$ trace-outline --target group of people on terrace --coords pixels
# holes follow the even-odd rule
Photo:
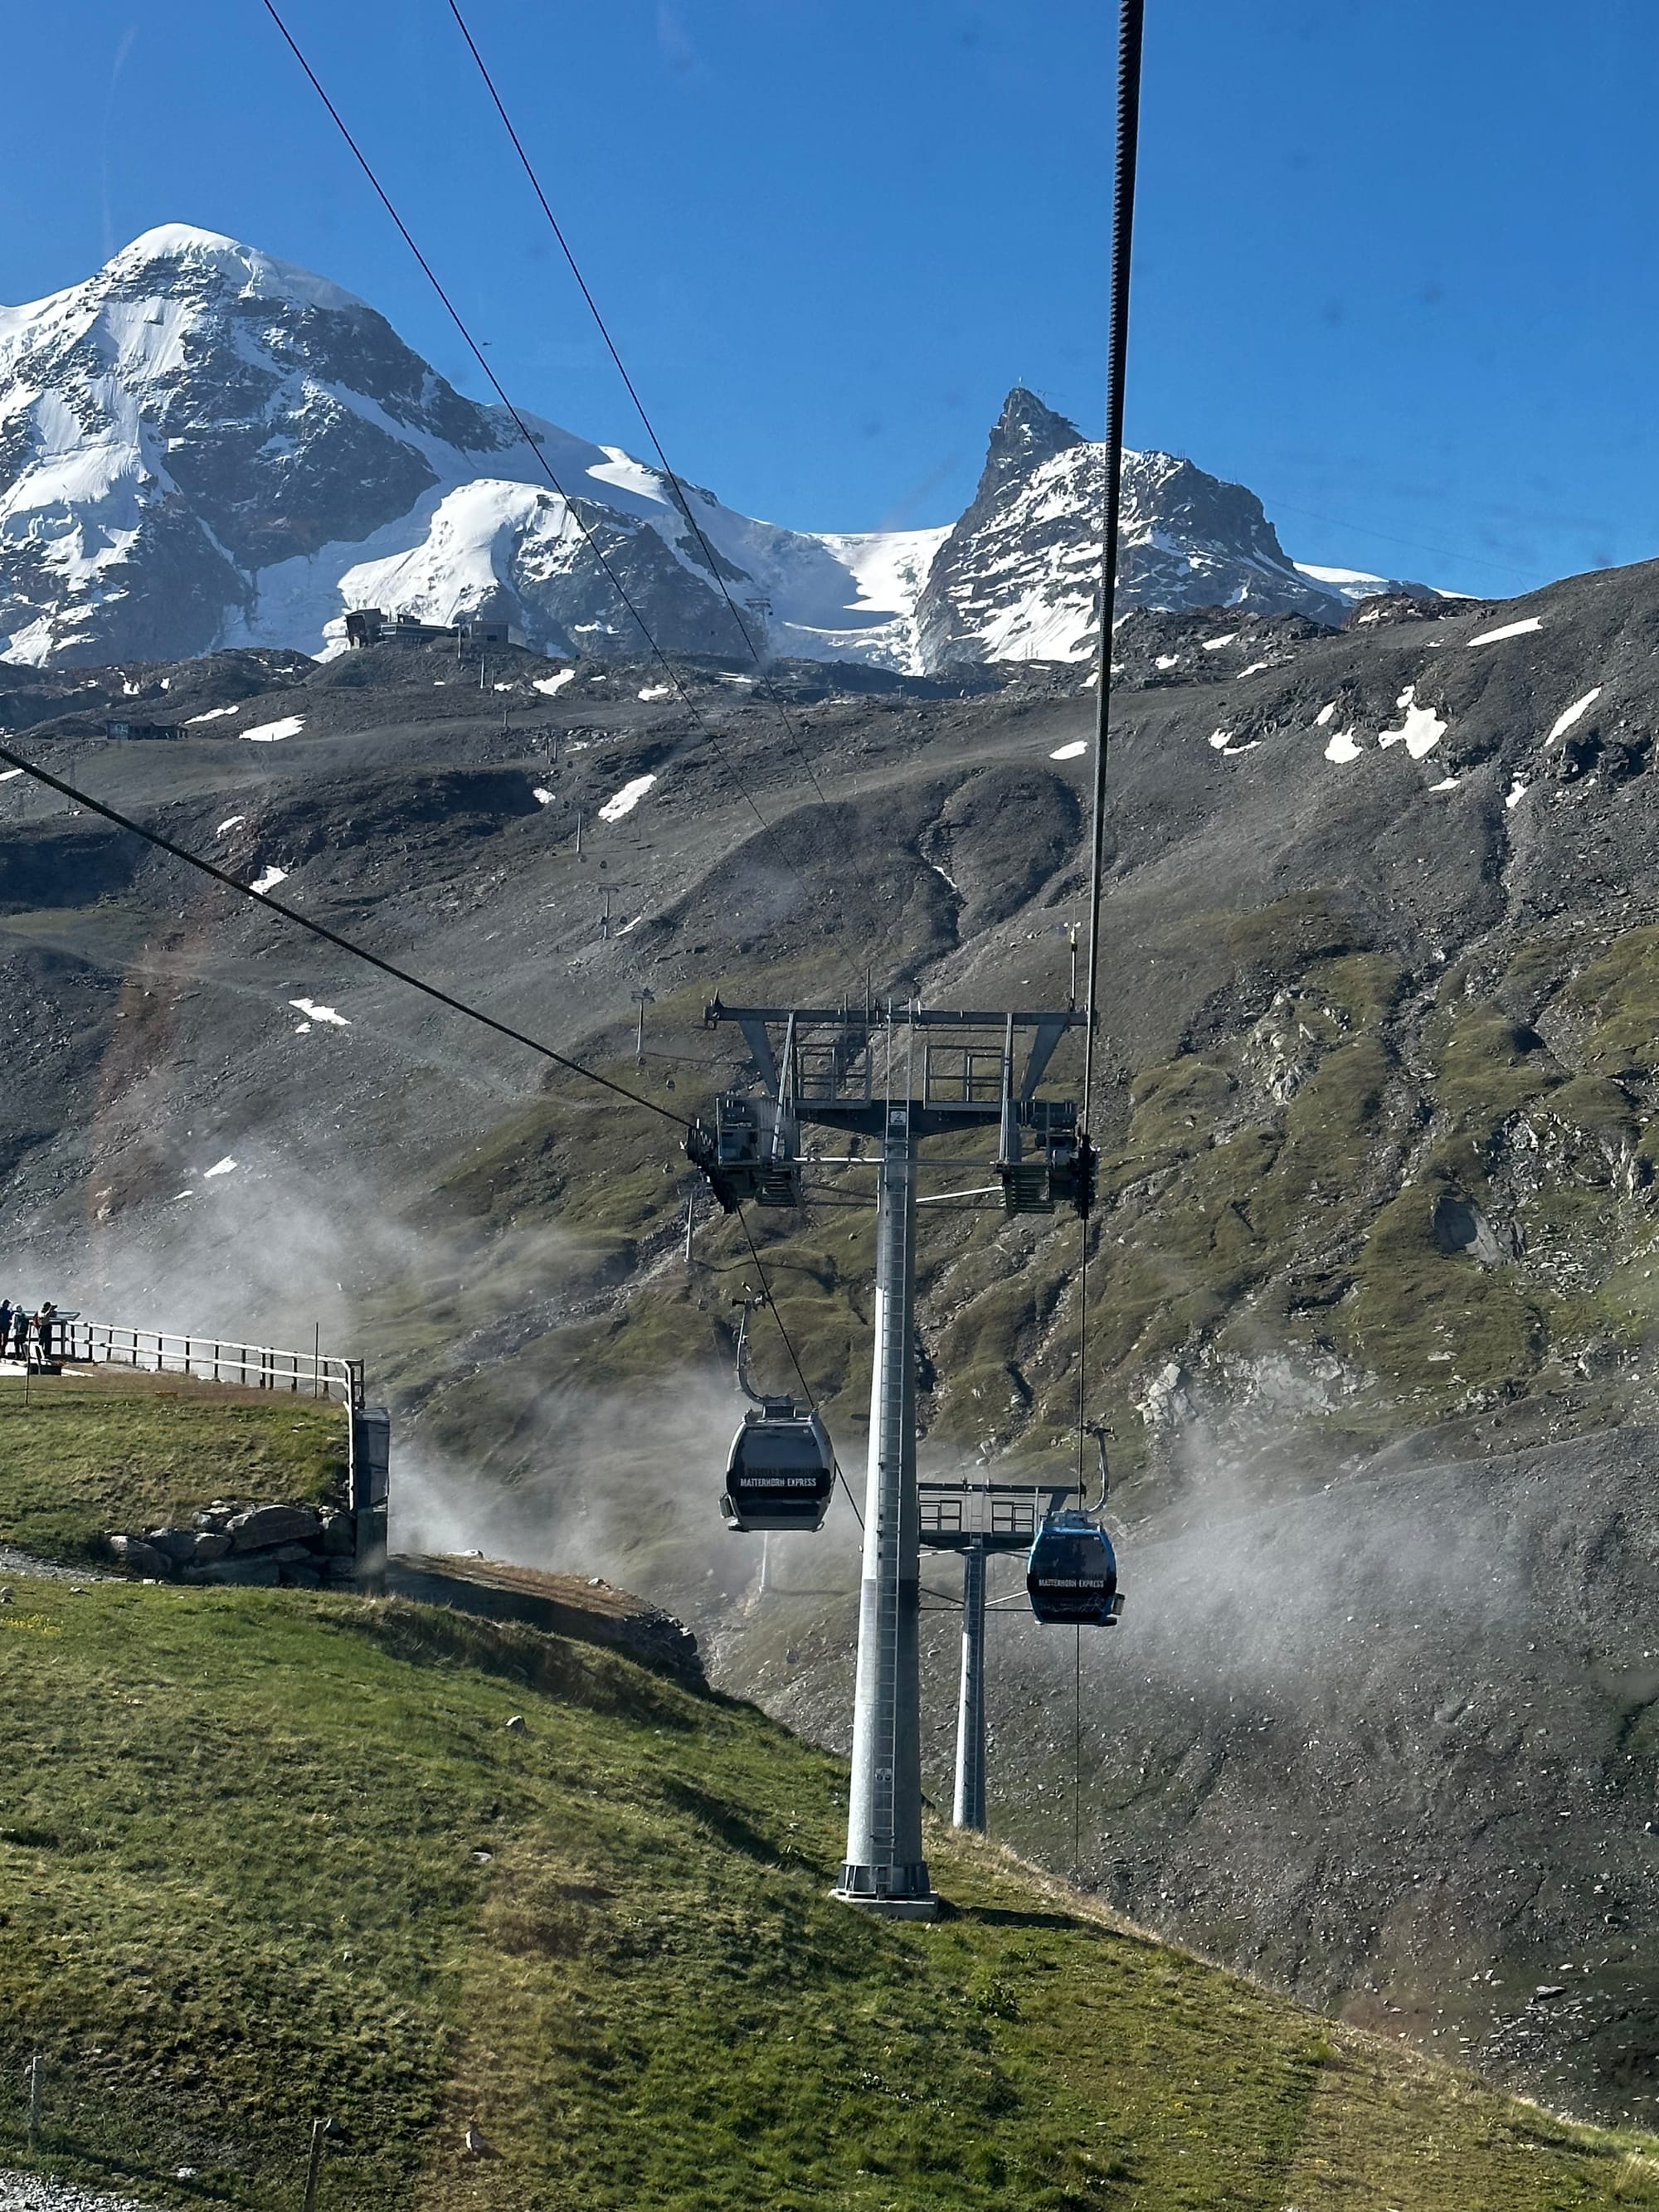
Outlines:
[[[55,1348],[53,1340],[58,1310],[53,1301],[47,1300],[34,1312],[3,1296],[0,1296],[0,1358],[33,1367],[51,1364]]]

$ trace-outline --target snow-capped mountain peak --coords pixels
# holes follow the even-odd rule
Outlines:
[[[919,645],[925,666],[1029,657],[1072,661],[1091,654],[1098,635],[1105,451],[1027,391],[1016,387],[994,430],[975,498],[939,548],[918,607]],[[1356,573],[1301,569],[1289,558],[1254,492],[1210,475],[1182,456],[1124,448],[1117,589],[1121,606],[1178,609],[1222,605],[1260,613],[1297,612],[1336,624],[1355,596],[1410,587]]]
[[[242,298],[335,311],[366,310],[366,302],[332,282],[221,234],[182,223],[154,227],[130,242],[105,264],[99,275],[112,287],[132,286],[154,277],[158,292],[172,293],[180,275],[224,281],[236,287]]]
[[[82,283],[0,315],[0,655],[33,662],[109,663],[255,643],[322,651],[354,605],[447,622],[471,613],[504,617],[540,648],[638,653],[644,641],[614,588],[616,576],[665,649],[732,654],[745,650],[733,612],[775,653],[926,671],[967,659],[1082,657],[1097,622],[1102,450],[1024,386],[1011,391],[994,431],[975,498],[956,526],[893,533],[812,533],[752,519],[629,454],[526,416],[530,443],[505,410],[465,398],[410,349],[374,308],[332,283],[213,231],[176,223],[146,231]],[[1333,585],[1290,562],[1254,495],[1166,454],[1127,454],[1123,589],[1128,604],[1296,608],[1338,618],[1364,579]]]

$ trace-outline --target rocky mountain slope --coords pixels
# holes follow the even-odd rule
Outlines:
[[[855,535],[800,532],[748,518],[631,457],[526,416],[532,446],[504,410],[466,400],[408,349],[374,310],[335,285],[216,234],[172,225],[144,234],[82,284],[0,315],[0,654],[29,665],[90,665],[252,645],[321,652],[347,607],[373,605],[442,623],[471,613],[507,618],[535,648],[636,658],[645,642],[596,556],[597,549],[659,643],[675,652],[742,652],[738,618],[774,652],[923,672],[964,659],[1079,657],[1089,649],[1101,453],[1027,392],[1010,395],[976,500],[956,528]],[[1253,495],[1164,455],[1133,456],[1133,523],[1123,580],[1130,603],[1188,607],[1211,599],[1340,617],[1347,595],[1384,588],[1375,577],[1322,583],[1287,562]]]
[[[1659,823],[1652,746],[1659,572],[1650,566],[1571,580],[1518,603],[1442,612],[1380,599],[1338,632],[1296,614],[1136,612],[1118,633],[1125,672],[1111,770],[1103,1203],[1094,1222],[1089,1406],[1110,1425],[1130,1611],[1088,1662],[1081,1860],[1086,1876],[1154,1923],[1588,2112],[1644,2113],[1659,2089],[1654,1995],[1637,1943],[1654,1872],[1653,1526],[1643,1486],[1653,1419],[1656,936],[1642,887]],[[736,1226],[699,1214],[688,1269],[678,1132],[540,1066],[14,779],[0,786],[0,1014],[8,1077],[7,1288],[124,1318],[350,1343],[397,1401],[405,1540],[610,1574],[693,1623],[718,1674],[833,1738],[845,1719],[851,1528],[759,1557],[719,1528],[714,1501],[732,1419],[731,1314],[754,1265]],[[40,756],[329,921],[685,1113],[746,1069],[736,1039],[701,1026],[706,999],[787,1000],[877,985],[945,1005],[1061,1002],[1082,893],[1091,692],[1063,664],[969,685],[796,666],[781,676],[816,789],[744,670],[711,659],[690,671],[701,726],[638,665],[387,652],[319,665],[241,653],[147,669],[18,676]],[[1077,1224],[939,1208],[921,1246],[920,1398],[930,1469],[1052,1465],[1077,1403]],[[854,1467],[867,1389],[871,1232],[862,1170],[823,1164],[807,1218],[754,1217],[780,1310]],[[994,1818],[1061,1868],[1071,1863],[1070,1643],[998,1628]],[[130,683],[180,734],[159,743],[106,742],[102,716]],[[955,1686],[950,1620],[938,1616],[927,1682],[939,1783]],[[787,1382],[780,1347],[760,1337],[763,1380]]]

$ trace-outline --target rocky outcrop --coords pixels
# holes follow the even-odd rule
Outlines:
[[[1444,1254],[1466,1253],[1484,1267],[1494,1267],[1519,1257],[1524,1248],[1524,1237],[1512,1222],[1494,1225],[1480,1206],[1460,1194],[1443,1190],[1431,1200],[1431,1230],[1437,1249]]]

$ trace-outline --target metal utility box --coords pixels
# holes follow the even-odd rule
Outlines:
[[[365,1406],[353,1410],[350,1422],[349,1509],[353,1516],[357,1585],[361,1591],[377,1594],[384,1589],[386,1574],[391,1422],[386,1407]]]

